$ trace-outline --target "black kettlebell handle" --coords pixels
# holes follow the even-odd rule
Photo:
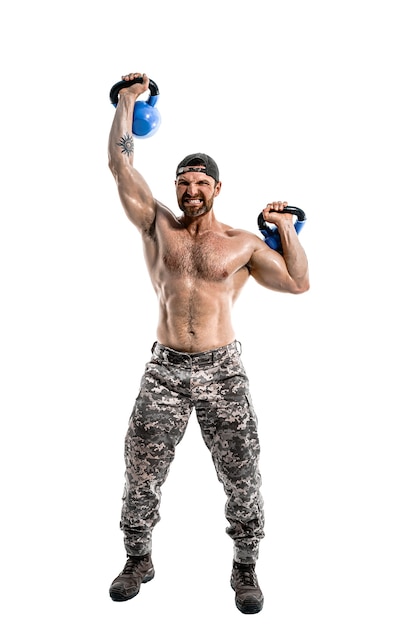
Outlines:
[[[130,87],[132,85],[138,83],[143,83],[143,77],[139,77],[132,80],[126,81],[122,80],[117,83],[111,88],[110,93],[110,100],[113,105],[117,105],[119,92],[121,89]],[[153,80],[149,79],[149,88],[151,96],[159,96],[159,91],[158,87]]]
[[[288,206],[280,212],[284,213],[291,214],[296,216],[298,221],[302,222],[306,220],[305,212],[301,209],[293,206]],[[261,212],[258,217],[258,228],[261,230],[270,230],[263,216],[263,212]],[[274,211],[278,213],[280,211]]]

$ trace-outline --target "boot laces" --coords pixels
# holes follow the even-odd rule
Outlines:
[[[237,576],[240,584],[244,586],[258,587],[257,578],[255,573],[255,569],[253,565],[241,565],[238,567],[236,567]]]
[[[142,561],[142,559],[137,558],[133,558],[129,557],[124,567],[122,574],[128,574],[126,575],[136,574],[136,572],[137,568],[141,565]]]

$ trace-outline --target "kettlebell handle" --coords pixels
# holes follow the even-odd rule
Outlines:
[[[292,206],[288,206],[281,212],[284,213],[291,214],[297,216],[297,222],[303,222],[307,219],[305,213],[302,209]],[[258,217],[258,228],[261,230],[271,231],[271,228],[267,224],[263,216],[263,212],[261,212]]]
[[[123,80],[118,82],[111,88],[110,93],[110,100],[113,105],[117,106],[118,100],[118,96],[121,89],[129,87],[134,84],[139,83],[143,83],[143,78],[139,77],[132,80],[126,81]],[[157,85],[153,80],[149,79],[149,88],[151,96],[159,96],[159,90]]]

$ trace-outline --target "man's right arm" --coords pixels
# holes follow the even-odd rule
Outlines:
[[[149,233],[154,223],[156,214],[156,202],[148,185],[139,172],[133,167],[134,149],[134,141],[132,133],[132,124],[134,107],[137,97],[148,89],[148,78],[143,74],[143,84],[137,83],[119,92],[119,99],[110,133],[108,149],[109,159],[109,167],[115,179],[122,205],[127,215],[143,234]],[[129,80],[141,74],[132,74],[124,77],[124,80]]]

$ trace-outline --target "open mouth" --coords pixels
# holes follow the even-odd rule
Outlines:
[[[185,198],[184,201],[185,203],[190,204],[195,204],[197,205],[201,203],[203,201],[199,198]]]
[[[203,200],[201,199],[197,199],[185,198],[183,201],[184,205],[195,207],[198,207],[202,205],[203,204]]]

